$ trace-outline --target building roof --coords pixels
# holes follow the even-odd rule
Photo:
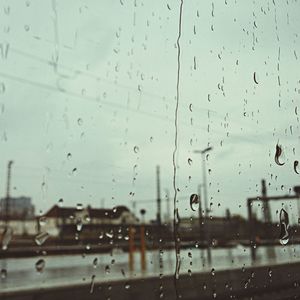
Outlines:
[[[46,217],[59,218],[63,217],[67,218],[71,216],[75,216],[77,212],[85,211],[88,216],[93,219],[101,219],[105,218],[116,219],[120,217],[124,212],[129,212],[128,208],[124,206],[116,206],[115,208],[111,209],[103,209],[93,208],[90,206],[87,207],[79,210],[73,207],[59,207],[58,205],[54,205],[45,215]]]

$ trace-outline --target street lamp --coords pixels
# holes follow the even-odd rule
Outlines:
[[[145,209],[141,209],[140,211],[142,222],[141,220],[140,231],[140,242],[141,260],[141,270],[144,272],[146,269],[146,253],[145,255],[146,250],[145,233],[145,217],[146,211]]]
[[[203,150],[194,150],[194,154],[195,153],[201,154],[202,158],[202,165],[203,179],[202,177],[203,183],[204,198],[205,216],[207,220],[208,218],[208,205],[207,200],[208,202],[207,191],[206,170],[205,158],[205,154],[212,150],[214,148],[210,146],[211,147],[208,147]],[[210,236],[209,227],[207,231],[206,230],[206,235],[208,243],[207,252],[208,264],[211,265],[211,257],[210,240]]]

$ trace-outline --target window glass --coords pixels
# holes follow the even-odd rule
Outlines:
[[[61,299],[75,294],[78,299],[202,299],[220,298],[252,299],[263,295],[268,299],[274,299],[274,294],[293,297],[299,294],[299,172],[299,54],[300,3],[295,0],[250,1],[232,0],[211,1],[179,0],[158,1],[124,0],[27,1],[1,0],[0,5],[0,144],[1,154],[0,245],[0,296],[8,299],[49,298]]]

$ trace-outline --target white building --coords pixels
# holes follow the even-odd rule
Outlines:
[[[45,222],[46,222],[45,229],[50,235],[54,236],[58,236],[60,232],[60,228],[64,225],[72,225],[80,227],[86,224],[95,225],[121,225],[138,224],[138,220],[135,216],[127,207],[123,206],[117,206],[111,209],[102,209],[92,208],[91,206],[85,207],[76,208],[72,207],[59,207],[58,205],[54,205],[43,217]]]

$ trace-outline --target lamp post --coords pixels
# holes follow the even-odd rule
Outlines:
[[[203,182],[203,186],[204,202],[205,213],[206,221],[208,218],[208,207],[207,186],[206,173],[205,154],[212,150],[214,148],[210,147],[208,147],[203,150],[195,150],[194,153],[200,153],[202,158],[202,165],[203,179],[202,177]],[[210,236],[209,227],[207,231],[206,229],[206,236],[208,244],[207,250],[207,254],[208,264],[211,265],[211,257],[210,240]]]
[[[145,209],[141,209],[140,211],[141,217],[140,234],[140,244],[141,262],[141,269],[144,273],[146,270],[146,253],[145,255],[146,250],[145,233],[145,217],[146,211]]]

